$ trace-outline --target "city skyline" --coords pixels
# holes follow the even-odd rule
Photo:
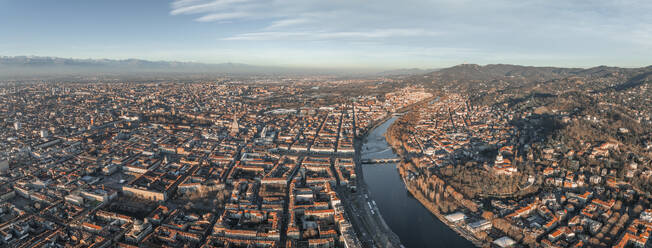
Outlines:
[[[215,64],[227,62],[266,66],[339,68],[440,68],[467,62],[482,64],[502,63],[541,66],[586,67],[605,65],[632,67],[647,66],[652,52],[652,18],[645,14],[652,10],[652,4],[644,1],[595,1],[591,3],[569,3],[561,1],[530,1],[518,3],[507,1],[480,2],[468,1],[411,1],[407,2],[377,1],[373,5],[354,1],[331,1],[324,3],[309,1],[283,1],[263,2],[252,0],[224,0],[218,1],[180,0],[176,1],[134,1],[89,2],[66,1],[50,2],[24,1],[0,1],[0,32],[4,39],[0,43],[0,55],[7,56],[31,55],[81,58],[138,59],[192,62]]]

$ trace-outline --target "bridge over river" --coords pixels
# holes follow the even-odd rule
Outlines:
[[[383,158],[379,159],[362,159],[360,162],[363,164],[380,164],[393,163],[397,163],[402,161],[402,159],[400,158]]]
[[[396,163],[403,161],[392,150],[385,138],[386,129],[399,117],[393,117],[370,132],[366,138],[361,151],[362,172],[361,176],[365,184],[363,201],[372,202],[373,210],[377,213],[366,218],[382,218],[384,223],[397,235],[402,245],[409,248],[427,247],[432,248],[445,248],[449,247],[462,248],[476,247],[442,222],[407,191],[396,167]],[[380,243],[376,242],[374,247],[390,247]],[[366,202],[359,209],[369,209]],[[378,233],[379,237],[385,233]],[[365,197],[368,191],[368,199]]]

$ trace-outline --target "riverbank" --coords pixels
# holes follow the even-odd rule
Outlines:
[[[363,247],[403,247],[399,238],[386,223],[379,210],[375,204],[370,204],[369,193],[368,188],[364,179],[364,174],[362,169],[361,156],[362,147],[370,133],[384,123],[390,120],[393,116],[389,114],[380,120],[373,123],[372,127],[366,130],[361,138],[356,138],[354,141],[355,152],[354,157],[356,176],[356,192],[351,192],[346,189],[337,190],[342,193],[344,205],[351,218],[351,221],[358,235]]]
[[[388,128],[406,112],[390,113],[372,123],[371,127],[358,134],[354,142],[355,147],[356,193],[346,192],[344,201],[347,209],[351,214],[354,227],[364,247],[402,247],[406,246],[411,248],[424,247],[472,247],[477,246],[461,236],[455,235],[458,231],[451,227],[438,216],[433,214],[419,199],[412,197],[413,193],[407,190],[401,176],[396,169],[396,164],[362,165],[361,158],[374,159],[401,158],[393,147],[387,142],[386,135]],[[412,110],[417,104],[403,110]],[[367,178],[367,172],[371,172],[371,177]]]
[[[485,247],[488,243],[477,238],[473,234],[468,232],[463,226],[448,221],[443,214],[439,211],[439,207],[425,196],[423,192],[410,183],[405,172],[406,168],[403,167],[406,163],[399,163],[396,168],[399,172],[399,175],[405,187],[412,196],[433,215],[444,224],[477,247]],[[385,133],[385,137],[388,143],[397,154],[406,161],[411,161],[410,156],[403,145],[403,143],[396,134],[397,128],[391,128]]]
[[[415,188],[409,184],[406,180],[405,176],[401,175],[402,180],[405,185],[405,187],[412,196],[416,199],[427,209],[443,223],[460,235],[466,239],[471,242],[477,247],[484,247],[485,243],[463,229],[463,227],[451,222],[446,219],[444,215],[440,213],[437,206],[426,198],[421,191]],[[401,166],[400,164],[396,166]]]

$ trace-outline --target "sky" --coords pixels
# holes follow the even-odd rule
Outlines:
[[[142,59],[210,63],[239,63],[274,66],[340,68],[439,68],[464,63],[488,64],[503,63],[542,66],[587,67],[602,65],[632,67],[652,65],[652,0],[364,0],[103,0],[0,0],[0,56],[52,56],[70,58]]]

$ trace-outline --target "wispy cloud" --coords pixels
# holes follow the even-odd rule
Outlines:
[[[201,22],[229,23],[229,32],[215,33],[216,40],[225,42],[244,41],[263,41],[288,47],[307,46],[305,41],[319,41],[324,49],[356,49],[358,44],[375,44],[377,50],[385,52],[390,49],[411,48],[422,50],[444,47],[470,59],[490,54],[508,54],[512,57],[525,58],[529,56],[548,59],[544,54],[566,54],[580,58],[599,52],[617,54],[617,48],[633,50],[648,50],[652,43],[648,39],[652,34],[650,27],[652,23],[652,0],[626,0],[618,1],[606,0],[582,1],[552,0],[532,0],[524,1],[502,0],[485,1],[475,0],[376,0],[372,2],[355,0],[175,0],[170,5],[170,15],[188,15]]]
[[[401,37],[418,36],[434,36],[438,33],[419,29],[385,29],[381,30],[348,32],[261,32],[245,33],[230,37],[225,38],[222,40],[283,40],[287,39],[300,40],[310,40],[333,39],[364,39]]]
[[[238,20],[244,22],[255,20],[262,22],[264,26],[258,30],[248,30],[229,36],[219,38],[223,40],[279,40],[283,39],[298,40],[342,40],[375,39],[410,37],[431,37],[436,35],[440,32],[425,28],[420,25],[416,27],[397,22],[376,20],[379,16],[362,13],[360,8],[367,4],[337,0],[327,2],[319,2],[312,0],[280,0],[272,1],[250,0],[178,0],[171,3],[170,15],[193,15],[198,16],[195,20],[201,22],[208,22],[217,21],[221,22]],[[358,25],[349,25],[354,22],[358,22]]]
[[[285,19],[274,21],[266,28],[269,29],[274,29],[279,28],[292,26],[300,24],[304,24],[310,22],[310,19],[306,18],[294,18],[292,19]]]
[[[225,15],[225,12],[221,12],[221,10],[229,10],[227,9],[236,5],[236,4],[245,3],[250,0],[221,0],[211,1],[207,2],[202,0],[179,0],[171,3],[172,11],[169,13],[173,15],[186,14],[203,14],[210,13],[215,14],[214,11]]]
[[[198,18],[195,20],[202,22],[220,21],[236,19],[241,18],[246,18],[251,16],[252,14],[251,13],[243,12],[233,12],[229,13],[221,13],[209,14]]]

